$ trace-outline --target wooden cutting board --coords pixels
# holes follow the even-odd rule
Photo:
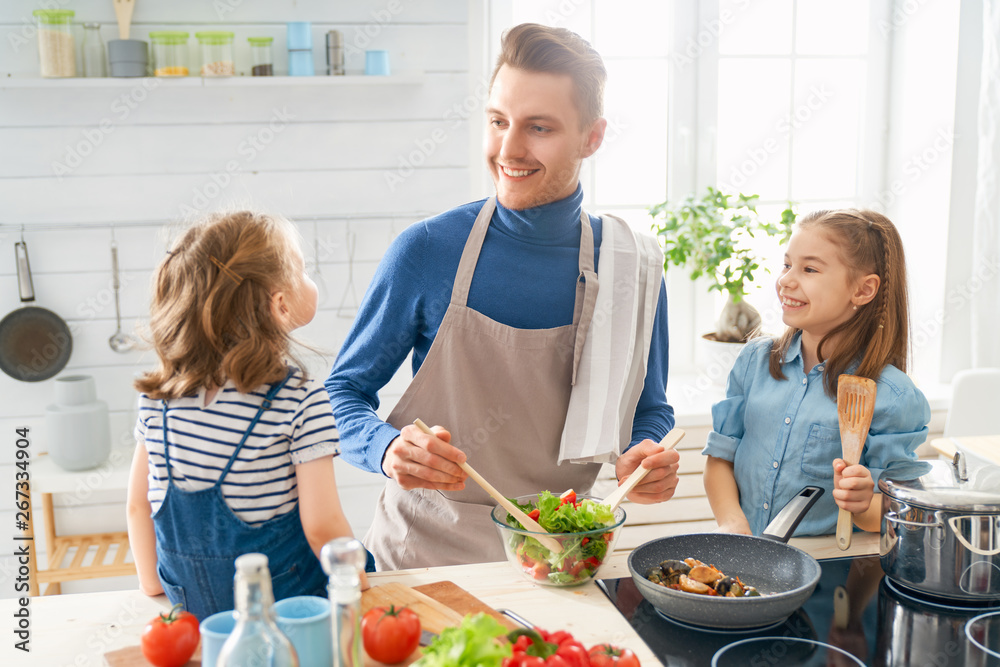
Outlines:
[[[487,613],[512,630],[519,626],[451,581],[440,581],[411,588],[404,585],[392,582],[373,587],[362,593],[362,613],[376,606],[408,606],[420,617],[422,628],[438,634],[445,628],[459,625],[465,614]],[[153,667],[145,659],[137,645],[104,654],[108,667]],[[200,667],[200,645],[193,658],[183,667]],[[419,649],[400,665],[409,665],[421,656]],[[365,664],[369,667],[379,667],[383,664],[372,660],[365,655]]]
[[[375,586],[363,592],[361,602],[362,614],[377,606],[385,606],[408,607],[418,615],[423,629],[439,634],[444,628],[456,626],[462,622],[463,614],[422,592],[399,583],[392,582]]]
[[[442,581],[411,588],[397,583],[388,583],[373,587],[362,594],[362,611],[364,612],[376,606],[407,606],[417,613],[423,629],[439,634],[445,628],[459,625],[466,614],[485,613],[492,616],[510,630],[519,626],[451,581]],[[422,655],[419,648],[400,664],[409,665]],[[381,667],[383,663],[376,662],[366,655],[365,660],[366,667]]]
[[[139,646],[131,646],[103,654],[108,667],[154,667],[144,657]],[[200,652],[200,646],[196,651],[194,657],[182,667],[201,667]]]

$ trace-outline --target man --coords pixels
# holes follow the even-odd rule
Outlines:
[[[467,204],[409,227],[394,241],[380,265],[327,383],[345,458],[354,465],[389,477],[366,541],[380,570],[502,560],[503,550],[489,516],[494,503],[457,465],[465,460],[508,497],[573,488],[582,493],[591,488],[602,461],[614,462],[619,481],[642,465],[651,471],[629,496],[634,502],[651,503],[668,499],[676,488],[678,455],[656,444],[674,425],[673,412],[665,397],[668,357],[666,298],[659,247],[635,236],[619,220],[582,214],[581,163],[601,146],[607,121],[601,118],[605,68],[598,53],[571,31],[524,24],[506,32],[488,98],[486,158],[496,186],[497,198]],[[378,393],[412,349],[414,379],[386,422],[377,418]],[[438,425],[430,436],[412,425],[415,418]],[[613,232],[617,251],[606,250]],[[616,265],[621,279],[609,279]],[[600,286],[594,269],[600,259]]]

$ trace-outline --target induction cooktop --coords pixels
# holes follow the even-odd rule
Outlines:
[[[925,596],[885,579],[878,557],[856,557],[821,561],[821,578],[812,596],[783,623],[744,631],[720,630],[688,625],[664,616],[645,599],[630,577],[597,580],[600,587],[663,664],[669,667],[745,667],[854,665],[896,667],[1000,667],[1000,600],[963,605],[948,600]]]

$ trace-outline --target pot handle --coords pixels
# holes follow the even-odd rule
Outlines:
[[[1000,545],[993,549],[985,550],[979,548],[972,545],[961,532],[957,525],[960,520],[964,518],[971,518],[974,516],[983,516],[981,515],[970,515],[968,516],[957,516],[949,518],[948,522],[956,537],[962,545],[974,553],[983,556],[991,556],[1000,554]],[[986,517],[991,518],[995,519],[995,517]]]
[[[762,532],[761,537],[772,540],[787,543],[796,528],[809,510],[824,493],[824,488],[813,486],[807,486],[801,490],[787,503]]]
[[[901,505],[899,511],[889,511],[884,514],[884,518],[888,521],[897,524],[918,527],[942,527],[941,521],[927,522],[920,522],[899,518],[899,514],[908,512],[911,508],[905,505]]]
[[[20,299],[22,303],[29,303],[35,300],[26,244],[23,240],[15,243],[15,252],[17,273]]]

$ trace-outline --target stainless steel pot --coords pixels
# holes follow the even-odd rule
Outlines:
[[[887,576],[899,583],[925,593],[959,600],[980,601],[990,599],[1000,600],[1000,467],[988,465],[967,468],[963,454],[957,453],[953,461],[922,461],[885,473],[877,484],[883,495],[883,514],[880,549],[881,563]]]
[[[878,667],[996,667],[998,663],[968,641],[965,632],[966,623],[985,611],[980,607],[963,608],[924,603],[897,590],[883,581],[879,593],[878,624],[874,665]]]

